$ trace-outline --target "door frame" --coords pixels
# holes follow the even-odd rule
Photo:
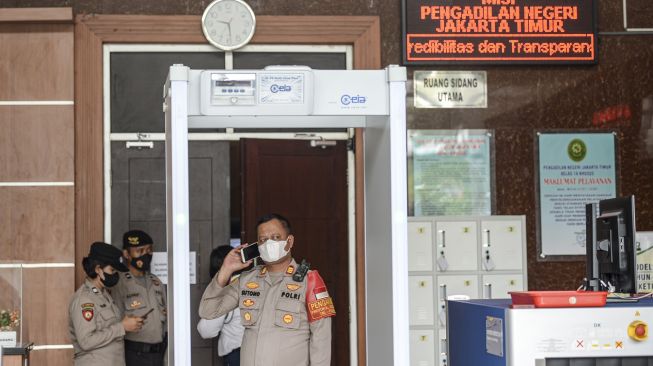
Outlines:
[[[115,52],[126,53],[168,52],[175,53],[198,53],[202,52],[211,53],[216,52],[216,48],[210,45],[184,44],[104,44],[103,49],[103,107],[104,205],[104,242],[111,243],[111,223],[111,141],[136,141],[140,142],[157,141],[166,141],[164,132],[156,133],[139,132],[133,133],[111,133],[111,53]],[[233,70],[233,53],[247,52],[326,53],[338,53],[346,55],[346,69],[352,69],[352,47],[340,45],[249,45],[235,51],[224,51],[225,70]],[[311,139],[344,140],[349,139],[348,133],[315,133],[298,131],[294,133],[266,133],[262,132],[244,133],[235,133],[230,129],[224,133],[197,132],[189,134],[189,140],[218,141],[232,141],[243,138]],[[306,138],[298,134],[309,135],[316,135]],[[352,180],[350,184],[356,184]]]
[[[140,15],[113,15],[91,14],[77,16],[75,22],[75,232],[75,263],[80,263],[93,241],[102,240],[104,236],[103,105],[103,45],[113,43],[166,44],[207,44],[201,31],[199,15],[160,16]],[[353,46],[353,69],[381,69],[381,51],[380,20],[378,16],[258,16],[257,21],[257,31],[250,44],[341,44]],[[357,325],[358,365],[366,365],[365,259],[364,204],[364,145],[362,129],[356,129],[355,135],[356,259]],[[84,274],[81,267],[77,265],[75,276],[77,286],[83,282]]]

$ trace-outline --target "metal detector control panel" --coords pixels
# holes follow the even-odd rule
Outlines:
[[[266,114],[281,115],[310,115],[313,110],[313,71],[306,67],[278,67],[262,70],[205,70],[200,73],[200,109],[202,114],[207,115],[223,114],[232,115],[252,114],[253,109],[260,115]]]

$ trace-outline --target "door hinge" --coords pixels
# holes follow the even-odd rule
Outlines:
[[[356,138],[349,138],[347,141],[347,150],[350,151],[355,151],[356,146],[355,139]]]
[[[310,146],[313,147],[320,147],[323,149],[327,149],[325,148],[335,146],[337,145],[337,141],[333,140],[325,140],[321,139],[319,140],[310,140]]]

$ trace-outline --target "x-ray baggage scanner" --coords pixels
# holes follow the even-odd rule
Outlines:
[[[172,366],[191,365],[190,314],[198,309],[190,309],[189,241],[188,129],[245,128],[251,129],[308,128],[364,128],[365,270],[366,335],[367,365],[409,365],[409,355],[407,241],[406,142],[405,97],[406,68],[391,65],[383,70],[315,70],[305,67],[269,67],[263,70],[192,70],[182,65],[172,65],[164,88],[166,133],[165,157],[166,161],[166,205],[169,293],[169,361]],[[348,316],[348,309],[341,309],[337,316]]]

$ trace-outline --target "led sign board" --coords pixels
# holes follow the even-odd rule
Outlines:
[[[406,65],[461,64],[590,64],[596,61],[595,13],[594,0],[403,0],[403,60]]]

